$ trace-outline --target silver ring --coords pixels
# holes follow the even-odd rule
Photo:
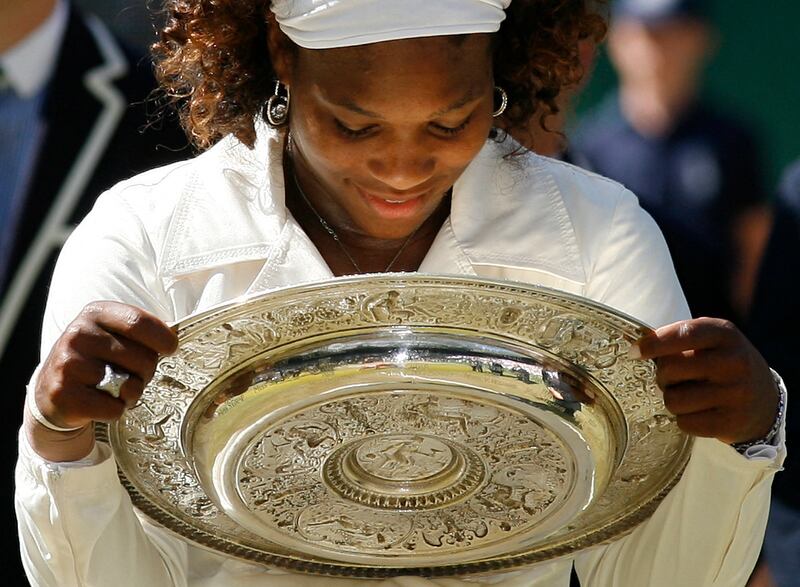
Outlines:
[[[130,374],[117,372],[111,365],[107,364],[106,363],[104,376],[95,388],[108,394],[115,398],[119,398],[122,385],[130,378]]]

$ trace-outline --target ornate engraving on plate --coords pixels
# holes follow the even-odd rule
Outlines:
[[[379,479],[400,482],[411,482],[434,476],[440,473],[453,463],[455,456],[453,452],[443,441],[421,434],[411,435],[377,435],[360,444],[355,451],[354,460],[366,474]]]
[[[299,514],[297,522],[297,531],[305,540],[331,545],[345,546],[357,552],[365,550],[384,550],[396,547],[409,537],[413,522],[410,518],[402,518],[386,512],[377,512],[370,508],[344,503],[319,504],[306,508]]]
[[[359,552],[367,550],[408,552],[447,551],[490,543],[531,527],[569,494],[573,476],[570,456],[560,440],[530,417],[516,412],[454,397],[442,397],[430,393],[405,391],[356,395],[305,409],[275,423],[245,451],[238,477],[240,494],[248,509],[257,513],[262,521],[279,533],[319,545]],[[383,421],[382,432],[377,434],[347,414],[361,413],[367,422]]]
[[[485,477],[485,470],[479,457],[468,447],[423,434],[381,434],[367,437],[339,448],[325,462],[323,473],[326,484],[343,498],[374,507],[399,510],[420,510],[452,503],[476,489]]]

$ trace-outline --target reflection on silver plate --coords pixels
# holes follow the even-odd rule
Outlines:
[[[628,317],[584,299],[544,288],[477,279],[406,274],[357,277],[280,290],[191,317],[179,323],[180,351],[162,361],[140,404],[107,430],[124,483],[138,507],[156,521],[199,544],[234,556],[309,573],[371,577],[405,574],[462,575],[517,567],[564,555],[621,536],[650,515],[682,473],[692,445],[665,410],[655,385],[653,363],[627,359],[628,347],[648,329]]]

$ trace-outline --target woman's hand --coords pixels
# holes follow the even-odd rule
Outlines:
[[[762,438],[768,434],[777,416],[780,393],[766,362],[745,336],[732,324],[724,319],[700,318],[667,325],[642,338],[637,345],[642,358],[655,360],[657,367],[657,381],[664,394],[665,407],[677,417],[677,424],[685,432],[696,436],[713,437],[729,444],[746,442]]]
[[[37,379],[34,399],[42,416],[56,426],[64,428],[88,427],[94,421],[112,421],[118,419],[127,407],[135,405],[154,372],[160,354],[172,354],[177,347],[177,336],[165,323],[150,313],[132,306],[116,302],[93,302],[86,306],[58,339],[41,368]],[[52,439],[63,434],[59,441],[62,446],[57,455],[47,455],[47,442],[32,442],[36,451],[42,456],[51,460],[64,460],[63,445],[68,438],[83,438],[82,444],[86,445],[85,434],[73,432],[60,433],[49,430],[32,418],[28,418],[29,438]],[[121,387],[119,399],[94,387],[103,379],[106,363],[116,370],[130,375]]]

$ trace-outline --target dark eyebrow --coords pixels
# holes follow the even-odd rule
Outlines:
[[[383,116],[377,113],[364,109],[354,102],[346,100],[328,100],[332,104],[344,108],[363,116],[383,120]],[[475,100],[476,98],[471,88],[466,94],[449,105],[441,109],[433,114],[433,118],[438,117],[458,109]]]
[[[457,110],[477,99],[474,93],[472,88],[466,94],[446,107],[434,113],[433,117],[438,117],[448,113],[452,111]]]
[[[383,120],[385,118],[379,114],[362,108],[355,103],[349,100],[327,100],[332,104],[344,108],[361,115],[366,117],[375,118]]]

